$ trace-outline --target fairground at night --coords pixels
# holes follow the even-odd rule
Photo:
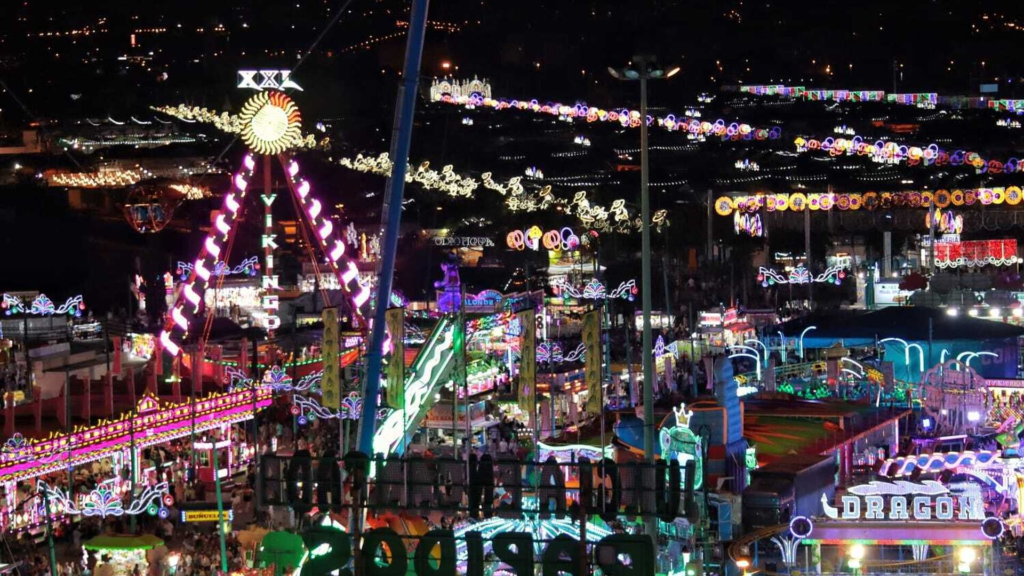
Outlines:
[[[526,576],[1024,575],[1024,277],[1024,73],[1019,56],[1024,6],[992,2],[846,3],[643,0],[501,4],[463,0],[307,0],[49,3],[12,1],[0,23],[0,440],[0,576]]]

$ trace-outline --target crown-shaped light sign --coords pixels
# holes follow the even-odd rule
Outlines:
[[[677,408],[672,408],[676,418],[676,425],[682,427],[689,427],[691,417],[693,416],[693,411],[686,411],[685,402]]]

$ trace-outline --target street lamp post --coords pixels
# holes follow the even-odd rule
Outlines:
[[[653,395],[654,377],[652,342],[651,309],[651,252],[647,109],[647,80],[671,77],[680,71],[678,67],[670,69],[667,73],[658,67],[653,56],[639,55],[633,57],[633,66],[622,69],[608,68],[610,74],[617,79],[627,81],[640,80],[641,190],[642,272],[641,284],[643,317],[642,352],[644,423],[644,448],[645,456],[652,469],[655,462],[654,447],[654,424]],[[652,513],[645,516],[645,532],[657,543],[657,522]]]

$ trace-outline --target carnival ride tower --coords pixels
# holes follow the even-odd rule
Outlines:
[[[282,92],[268,90],[258,93],[248,100],[237,117],[240,136],[248,149],[241,168],[233,177],[231,189],[225,196],[221,210],[213,215],[213,225],[168,315],[159,339],[159,347],[174,359],[180,357],[185,340],[193,335],[197,342],[197,357],[201,359],[214,315],[209,313],[200,321],[205,292],[225,277],[212,274],[219,262],[227,262],[233,246],[237,224],[246,214],[248,195],[259,187],[258,175],[262,176],[260,199],[263,210],[263,233],[261,241],[264,259],[261,282],[263,313],[259,321],[269,334],[281,325],[276,313],[278,306],[278,277],[274,272],[274,251],[276,245],[271,208],[277,197],[273,190],[271,169],[275,161],[283,168],[288,191],[296,211],[310,259],[318,276],[321,266],[326,266],[335,275],[346,296],[353,321],[362,326],[362,311],[370,298],[370,286],[359,283],[359,274],[354,259],[347,257],[345,243],[324,211],[324,206],[311,192],[311,184],[301,176],[298,162],[290,155],[304,146],[300,111],[291,98]]]

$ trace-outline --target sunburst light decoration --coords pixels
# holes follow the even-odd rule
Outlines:
[[[293,100],[283,93],[275,91],[264,91],[256,94],[245,103],[239,116],[242,124],[241,133],[243,141],[249,149],[258,154],[275,155],[302,145],[301,122],[301,115]]]

